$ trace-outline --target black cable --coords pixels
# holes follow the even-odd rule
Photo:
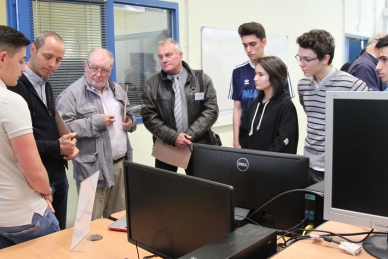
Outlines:
[[[307,220],[306,218],[304,219],[299,223],[293,227],[286,230],[283,231],[291,232],[296,229],[300,229],[297,227],[301,225]]]
[[[333,242],[340,245],[341,243],[337,241],[336,241],[330,237],[328,236],[323,236],[323,238],[322,236],[323,240],[330,243],[331,242]]]
[[[367,232],[348,233],[341,233],[339,234],[328,231],[312,229],[308,231],[311,232],[316,232],[323,233],[327,233],[327,235],[321,235],[323,239],[324,236],[336,236],[345,240],[352,243],[360,243],[362,242],[373,233],[380,234],[388,234],[385,232],[374,232],[373,228],[371,231]],[[367,235],[366,237],[359,241],[354,241],[347,238],[344,236],[354,236],[356,235]]]
[[[322,197],[324,196],[314,191],[303,189],[294,189],[282,193],[278,195],[271,199],[267,202],[254,211],[249,217],[251,217],[262,209],[274,200],[286,194],[294,192],[305,192],[313,194],[322,196]]]
[[[253,220],[249,218],[239,215],[235,215],[235,216],[240,217],[253,223],[256,225],[261,226],[260,224]]]

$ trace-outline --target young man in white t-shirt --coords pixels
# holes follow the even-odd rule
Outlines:
[[[0,152],[0,194],[0,206],[1,210],[0,217],[0,249],[35,238],[55,232],[59,230],[58,222],[53,214],[54,210],[51,205],[52,199],[48,176],[39,156],[33,135],[30,114],[26,103],[22,97],[8,90],[5,85],[15,86],[17,81],[25,70],[26,47],[30,42],[23,34],[12,28],[5,26],[0,26],[0,141],[2,145]]]

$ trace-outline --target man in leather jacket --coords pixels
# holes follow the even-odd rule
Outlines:
[[[182,60],[183,54],[178,43],[174,40],[170,38],[159,43],[158,52],[159,61],[162,69],[161,72],[150,78],[144,85],[141,97],[144,108],[142,108],[141,113],[145,127],[153,134],[154,139],[159,138],[165,143],[180,149],[186,148],[193,143],[206,143],[206,135],[216,121],[219,113],[216,96],[216,92],[214,88],[210,77],[204,73],[196,73]],[[177,83],[180,90],[181,103],[180,108],[182,120],[178,125],[182,124],[181,128],[179,131],[176,122],[175,99],[175,93],[173,87],[173,81]],[[176,172],[178,167],[163,162],[157,159],[155,161],[155,167]],[[185,173],[192,176],[192,163],[191,159]],[[202,91],[201,86],[198,76],[202,77],[203,87]]]

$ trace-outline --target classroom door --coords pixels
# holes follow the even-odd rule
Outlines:
[[[345,52],[344,63],[354,59],[360,55],[361,50],[367,46],[368,42],[368,38],[360,38],[348,36],[346,36],[345,39]]]

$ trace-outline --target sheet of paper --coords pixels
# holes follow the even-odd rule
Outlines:
[[[153,156],[159,160],[168,164],[187,169],[188,164],[191,156],[191,152],[189,148],[189,147],[183,149],[179,149],[173,146],[166,144],[164,144],[161,140],[157,138],[152,152],[152,156]]]
[[[91,246],[82,247],[84,243],[80,246],[82,240],[85,239],[89,232],[89,230],[92,214],[96,191],[99,174],[99,170],[93,174],[80,183],[79,194],[77,208],[76,216],[74,224],[72,239],[70,250],[75,251],[83,251],[87,250],[91,248]]]

